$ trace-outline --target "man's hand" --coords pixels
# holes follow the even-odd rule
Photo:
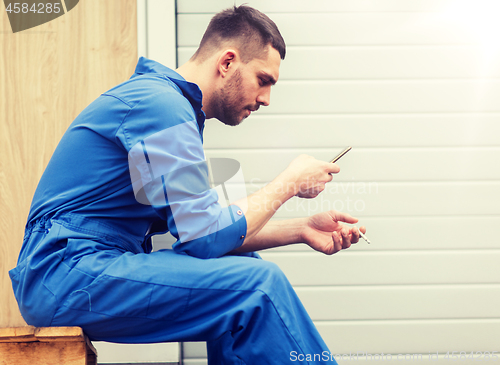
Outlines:
[[[359,241],[359,233],[357,227],[349,227],[340,223],[343,222],[353,224],[358,222],[358,219],[353,217],[348,214],[332,210],[316,214],[308,218],[307,222],[303,230],[302,236],[303,242],[308,244],[312,248],[320,252],[330,255],[342,250],[350,247],[351,243],[355,243]],[[363,225],[360,229],[364,234],[367,230]]]
[[[311,156],[305,155],[300,155],[291,162],[287,170],[295,176],[294,187],[294,195],[303,198],[314,198],[325,189],[326,183],[330,182],[333,178],[331,174],[340,172],[340,168],[336,164],[318,160]]]

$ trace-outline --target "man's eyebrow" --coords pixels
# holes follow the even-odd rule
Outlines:
[[[267,80],[267,82],[272,83],[270,84],[275,85],[277,81],[274,77],[267,73],[262,71],[261,73],[260,71],[260,76],[266,78]]]

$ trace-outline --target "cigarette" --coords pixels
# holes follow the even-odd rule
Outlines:
[[[359,233],[362,238],[369,244],[371,243],[369,239],[359,230],[359,227],[358,229]]]

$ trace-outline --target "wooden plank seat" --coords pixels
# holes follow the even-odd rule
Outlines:
[[[80,327],[44,327],[38,328],[31,326],[20,327],[0,328],[0,365],[52,365],[56,364],[65,365],[97,365],[97,352],[92,344]]]

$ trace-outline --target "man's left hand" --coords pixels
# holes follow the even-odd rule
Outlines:
[[[312,248],[320,252],[330,255],[335,253],[343,249],[349,248],[351,244],[359,242],[359,232],[357,227],[348,227],[341,222],[352,224],[358,223],[358,219],[353,217],[346,213],[339,212],[334,210],[328,211],[316,214],[308,218],[302,234],[304,243],[306,243]],[[359,228],[364,235],[366,228],[363,226]]]

